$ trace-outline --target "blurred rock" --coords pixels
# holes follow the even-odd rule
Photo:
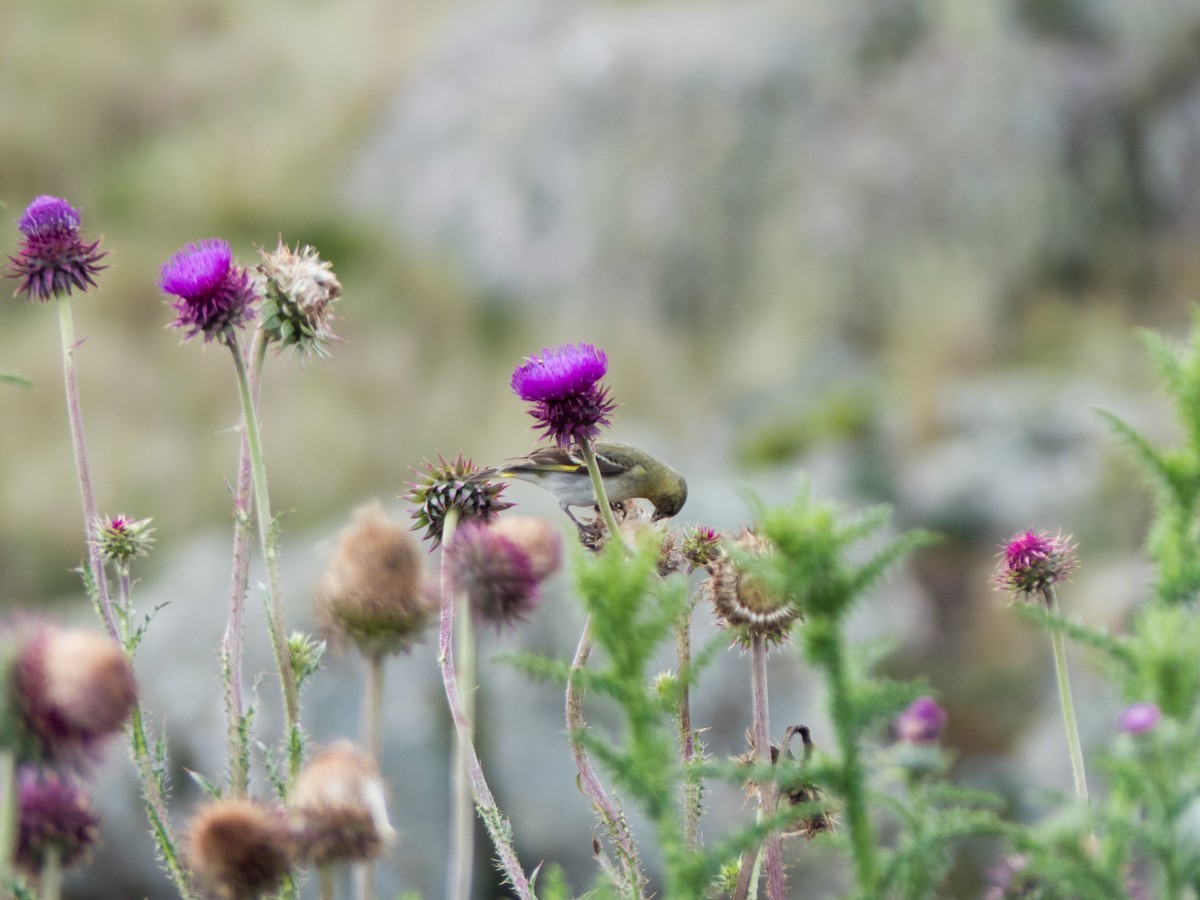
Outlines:
[[[678,323],[718,325],[772,304],[823,306],[844,329],[871,334],[888,323],[890,305],[928,289],[918,273],[932,261],[962,269],[958,277],[992,310],[1013,291],[1044,279],[1076,279],[1112,261],[1113,241],[1138,240],[1144,229],[1200,222],[1200,12],[1164,0],[1139,9],[1141,26],[1102,4],[1058,3],[1048,19],[1023,4],[1014,19],[997,6],[935,5],[906,0],[861,4],[779,2],[647,4],[522,0],[471,11],[452,24],[413,71],[352,175],[353,202],[393,223],[406,240],[452,259],[486,294],[533,306],[603,307],[608,315],[651,310]]]

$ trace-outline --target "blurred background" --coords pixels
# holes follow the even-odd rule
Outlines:
[[[925,677],[949,708],[960,777],[1011,794],[1016,815],[1037,815],[1024,794],[1069,789],[1046,641],[1010,614],[987,583],[1001,540],[1025,526],[1075,534],[1083,567],[1062,599],[1069,614],[1116,630],[1147,591],[1141,546],[1148,497],[1094,409],[1111,409],[1162,442],[1175,433],[1134,328],[1184,335],[1200,285],[1200,13],[1193,0],[997,0],[821,0],[716,2],[273,0],[7,2],[0,31],[0,250],[15,252],[19,214],[41,192],[69,198],[110,256],[98,290],[74,302],[86,430],[101,511],[154,517],[159,548],[140,570],[145,608],[167,600],[138,662],[155,710],[167,720],[181,765],[220,769],[221,727],[214,652],[226,605],[237,394],[227,353],[180,342],[155,283],[159,265],[185,241],[225,236],[246,265],[279,240],[314,244],[343,281],[334,358],[302,367],[288,355],[269,360],[263,384],[264,436],[274,509],[282,512],[290,612],[306,628],[312,588],[332,536],[357,504],[376,496],[404,516],[398,497],[421,460],[461,451],[483,463],[527,452],[535,438],[507,379],[523,356],[549,344],[586,339],[607,349],[618,412],[611,435],[659,453],[689,478],[691,497],[679,520],[735,529],[748,521],[746,493],[783,503],[802,485],[849,506],[891,503],[898,527],[931,527],[946,536],[861,610],[859,637],[891,637],[890,674]],[[76,577],[82,524],[62,394],[57,316],[50,307],[0,303],[0,370],[30,378],[32,389],[0,384],[0,605],[87,619]],[[482,685],[491,764],[527,861],[562,859],[578,891],[591,877],[589,817],[572,789],[555,688],[530,685],[498,663]],[[387,763],[402,840],[381,884],[440,896],[445,731],[430,646],[393,666],[390,691],[402,707]],[[133,796],[113,819],[129,828],[74,886],[78,896],[163,896]],[[316,741],[354,732],[359,673],[353,660],[336,660],[308,703]],[[796,652],[779,654],[775,722],[810,721],[820,742],[821,700]],[[731,653],[732,693],[709,700],[712,752],[737,752],[748,717],[747,661]],[[565,595],[519,638],[487,645],[569,654],[580,619]],[[1102,744],[1116,705],[1081,653],[1076,668],[1087,740]],[[503,727],[531,704],[546,708],[545,747],[532,751]],[[804,861],[796,861],[811,896],[838,896],[837,868]],[[988,847],[965,853],[953,890],[972,897]],[[508,493],[527,510],[556,516],[554,502],[521,485]],[[746,815],[739,798],[714,799],[715,834],[722,814]],[[181,771],[181,815],[196,800]],[[494,896],[483,854],[479,897]],[[116,780],[129,768],[120,750],[109,764]]]

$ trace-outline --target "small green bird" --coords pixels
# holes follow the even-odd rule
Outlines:
[[[683,477],[669,466],[637,448],[618,442],[598,441],[594,444],[598,466],[608,499],[612,503],[638,498],[647,500],[654,506],[653,521],[671,517],[680,511],[687,499],[687,485]],[[507,461],[504,466],[479,473],[482,477],[514,478],[539,485],[555,495],[563,509],[576,525],[580,524],[570,510],[570,506],[595,506],[597,502],[583,454],[576,447],[564,448],[550,446],[536,450],[527,457]]]

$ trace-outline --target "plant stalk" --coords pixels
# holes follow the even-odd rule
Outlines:
[[[756,760],[761,765],[771,767],[772,774],[769,780],[759,784],[760,811],[763,819],[769,819],[774,816],[778,799],[778,793],[771,756],[767,670],[767,652],[766,639],[760,634],[755,633],[752,639],[752,678],[753,724]],[[782,855],[782,842],[779,833],[775,830],[764,839],[764,864],[767,880],[767,900],[786,900],[785,876]]]
[[[1065,727],[1076,798],[1086,805],[1089,801],[1084,761],[1076,716],[1069,679],[1063,631],[1059,625],[1053,623],[1051,631],[1052,645],[1060,703]],[[1057,618],[1060,614],[1060,609],[1056,592],[1052,584],[1044,588],[1044,597],[1051,614]]]

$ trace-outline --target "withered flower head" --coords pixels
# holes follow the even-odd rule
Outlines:
[[[372,657],[394,654],[407,650],[420,636],[430,621],[436,606],[434,593],[427,584],[423,568],[423,554],[406,529],[386,516],[380,504],[376,502],[357,509],[353,522],[340,533],[336,549],[324,572],[316,592],[316,614],[324,632],[338,644],[351,644],[365,656]]]
[[[733,545],[734,553],[716,558],[709,566],[710,575],[704,587],[718,613],[718,626],[732,629],[735,642],[748,646],[756,635],[770,643],[779,643],[788,639],[792,625],[802,620],[801,610],[792,599],[767,585],[760,576],[752,571],[744,560],[769,556],[775,552],[772,542],[745,528]]]
[[[517,516],[498,520],[490,526],[471,521],[458,530],[446,548],[448,570],[455,587],[465,593],[478,618],[500,628],[523,620],[534,610],[541,599],[541,583],[561,566],[561,538],[558,531],[540,519]]]
[[[255,900],[276,890],[291,867],[291,837],[283,812],[277,808],[245,799],[225,799],[209,802],[199,810],[192,820],[186,838],[186,858],[203,884],[225,900]]]
[[[105,739],[121,729],[133,709],[137,691],[132,669],[122,648],[106,636],[79,629],[65,629],[43,625],[22,627],[16,638],[16,653],[11,672],[11,688],[27,740],[29,756],[75,766],[90,760]]]
[[[513,504],[499,499],[505,487],[503,483],[490,481],[483,477],[484,473],[460,453],[452,462],[439,454],[438,463],[427,463],[415,472],[421,480],[410,483],[404,498],[415,505],[411,513],[415,521],[414,529],[426,528],[425,537],[434,549],[441,544],[447,514],[452,510],[456,510],[460,523],[468,521],[490,522],[503,510],[511,508]]]
[[[799,816],[794,826],[783,832],[786,836],[803,835],[810,840],[818,834],[836,830],[836,817],[830,809],[815,806]],[[779,791],[780,803],[790,806],[801,806],[819,804],[824,795],[819,786],[804,777],[794,777]],[[791,742],[794,736],[800,735],[804,749],[804,762],[812,756],[813,747],[809,729],[805,726],[790,726],[782,743],[771,742],[771,764],[779,767],[781,758],[792,765],[796,762],[791,750]],[[748,751],[735,759],[738,764],[749,767],[759,760],[753,735],[747,730],[746,737]],[[746,780],[743,785],[749,797],[757,797],[761,785],[751,780]]]
[[[262,328],[268,338],[283,347],[293,347],[303,356],[311,353],[323,357],[328,356],[328,345],[338,340],[328,324],[333,320],[332,307],[341,295],[341,285],[328,262],[320,259],[316,250],[310,246],[299,247],[294,251],[280,241],[276,250],[270,253],[260,249],[262,261],[257,268],[266,281],[262,306]]]
[[[363,861],[377,858],[396,835],[388,820],[384,785],[371,758],[346,741],[339,741],[316,756],[306,765],[294,784],[289,801],[293,828],[299,853],[305,861],[318,865],[348,861]]]

